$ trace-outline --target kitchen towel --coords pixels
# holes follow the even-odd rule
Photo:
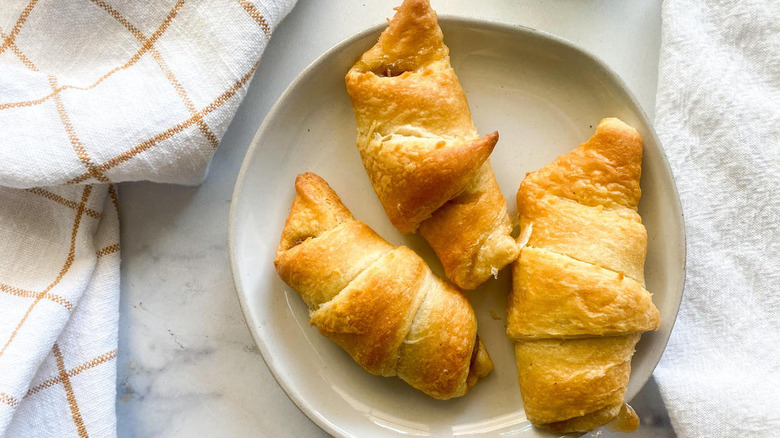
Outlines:
[[[778,437],[780,430],[780,231],[780,1],[747,0],[665,0],[662,12],[663,22],[655,125],[672,167],[683,206],[688,242],[687,277],[682,305],[668,347],[654,374],[676,432],[681,438],[708,437]]]
[[[293,6],[296,0],[171,0],[149,1],[99,0],[4,0],[0,9],[0,436],[110,437],[116,435],[115,393],[119,289],[119,221],[117,193],[113,182],[140,180],[197,185],[205,176],[208,164],[247,88],[273,30]]]

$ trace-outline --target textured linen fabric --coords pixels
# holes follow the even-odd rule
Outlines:
[[[195,185],[204,179],[210,159],[240,102],[274,28],[293,6],[296,0],[171,0],[147,1],[101,0],[3,0],[0,9],[0,437],[103,437],[116,435],[115,399],[119,285],[119,221],[116,182],[142,180]]]
[[[780,435],[780,237],[780,1],[714,1],[666,0],[663,5],[663,25],[655,125],[673,168],[685,216],[688,247],[687,277],[682,306],[669,343],[655,375],[675,430],[680,437],[776,437]]]

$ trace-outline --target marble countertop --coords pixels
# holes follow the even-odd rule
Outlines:
[[[394,1],[343,0],[335,1],[302,0],[275,32],[247,94],[214,157],[207,181],[198,188],[146,183],[120,184],[122,267],[117,396],[118,433],[120,437],[227,436],[285,436],[310,437],[327,435],[296,408],[270,374],[248,331],[235,294],[227,257],[227,233],[228,213],[235,180],[248,145],[268,110],[297,74],[323,52],[341,40],[390,16]],[[661,23],[661,0],[513,0],[486,2],[463,0],[433,0],[434,7],[443,15],[479,17],[516,23],[562,36],[593,52],[619,73],[652,119],[654,111]],[[636,437],[675,437],[655,383],[651,380],[632,403],[643,420]]]

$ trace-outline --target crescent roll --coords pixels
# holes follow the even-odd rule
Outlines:
[[[623,402],[630,374],[630,362],[641,333],[659,328],[659,313],[644,285],[643,267],[647,248],[647,234],[637,210],[641,192],[639,182],[641,174],[642,140],[638,132],[618,119],[603,119],[592,137],[573,151],[560,157],[541,169],[528,174],[522,182],[517,195],[518,212],[521,218],[521,252],[513,267],[513,287],[509,301],[507,334],[514,340],[519,382],[526,414],[532,424],[558,432],[587,431],[611,422],[618,416],[629,417],[633,414]]]
[[[339,345],[370,373],[383,376],[398,376],[412,386],[437,399],[446,399],[464,395],[478,380],[491,372],[493,364],[483,344],[477,335],[477,322],[473,309],[461,291],[435,276],[425,262],[410,249],[391,245],[362,222],[355,220],[336,194],[323,179],[312,173],[298,175],[295,184],[297,194],[284,227],[274,264],[281,279],[299,294],[309,307],[311,322],[322,334]]]
[[[512,226],[505,202],[488,159],[498,139],[495,132],[480,138],[472,121],[466,97],[450,64],[448,47],[444,45],[436,14],[426,0],[405,0],[375,45],[363,55],[349,71],[345,78],[357,123],[357,145],[368,176],[392,224],[403,233],[419,232],[430,244],[441,261],[447,276],[462,289],[473,289],[516,258],[519,251],[511,236]]]

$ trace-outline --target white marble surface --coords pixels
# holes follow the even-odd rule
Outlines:
[[[234,183],[246,149],[268,110],[298,72],[335,43],[390,16],[396,1],[356,0],[302,0],[273,36],[248,93],[212,162],[209,179],[198,188],[143,183],[121,184],[120,193],[122,220],[122,278],[117,412],[120,437],[261,436],[325,436],[291,402],[272,377],[253,343],[237,302],[227,259],[227,219]],[[619,73],[652,118],[654,104],[660,36],[660,0],[515,0],[484,2],[464,0],[433,0],[433,6],[443,14],[480,17],[517,23],[563,36],[596,54]],[[636,438],[674,436],[658,392],[652,380],[632,403],[644,420]]]

